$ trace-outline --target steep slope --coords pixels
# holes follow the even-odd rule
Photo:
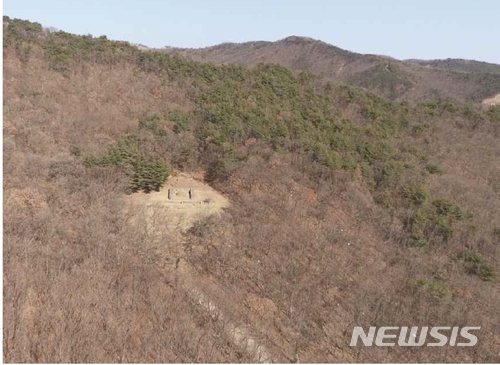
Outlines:
[[[391,99],[400,99],[415,100],[447,98],[465,101],[480,101],[500,91],[500,75],[497,70],[500,66],[489,64],[478,67],[476,63],[469,68],[472,72],[464,75],[460,66],[441,67],[444,61],[437,64],[416,62],[406,62],[383,56],[358,54],[344,50],[321,41],[302,37],[292,36],[276,42],[250,42],[238,44],[228,43],[200,49],[185,49],[167,48],[163,50],[169,53],[180,53],[188,59],[219,64],[234,63],[253,65],[263,62],[281,64],[295,71],[308,71],[319,76],[324,80],[364,87],[369,90]],[[479,68],[481,72],[475,72]]]

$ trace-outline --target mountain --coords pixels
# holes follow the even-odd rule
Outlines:
[[[423,66],[430,67],[453,71],[471,73],[489,73],[500,74],[500,65],[492,63],[485,62],[472,60],[458,59],[453,59],[450,58],[446,59],[429,60],[409,59],[404,62],[408,62]]]
[[[310,73],[296,74],[280,64],[214,65],[107,39],[46,30],[38,23],[4,17],[3,48],[3,360],[7,363],[234,363],[472,362],[498,362],[500,230],[500,106],[489,107],[448,100],[420,102],[391,101],[356,86],[318,83]],[[477,346],[433,347],[407,347],[349,346],[355,325],[367,331],[370,326],[479,326]],[[329,48],[356,63],[361,56]],[[457,345],[468,341],[458,334]],[[439,332],[450,337],[452,328]]]
[[[500,93],[500,65],[482,63],[475,61],[414,61],[402,61],[385,56],[360,54],[344,50],[324,42],[306,37],[291,36],[275,42],[266,42],[226,43],[210,47],[195,49],[167,48],[162,50],[171,54],[178,53],[192,60],[222,64],[234,63],[249,65],[255,65],[259,63],[275,63],[283,65],[296,72],[307,71],[319,76],[323,80],[363,87],[368,90],[393,100],[424,100],[453,99],[464,101],[479,102]]]

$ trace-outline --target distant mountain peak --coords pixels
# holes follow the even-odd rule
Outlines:
[[[321,42],[318,40],[314,39],[310,37],[301,36],[291,35],[293,36],[289,36],[281,40],[280,42],[287,42],[300,43],[304,43]]]
[[[275,63],[280,64],[296,72],[308,71],[319,76],[324,80],[361,87],[390,99],[420,100],[453,98],[465,101],[474,101],[479,102],[497,95],[500,91],[500,66],[477,61],[452,59],[427,61],[419,60],[409,60],[403,61],[387,56],[371,54],[362,54],[346,50],[329,43],[309,37],[293,35],[274,42],[260,41],[237,43],[223,43],[215,46],[196,49],[165,49],[171,53],[180,53],[191,60],[221,64],[237,64],[256,65],[262,63]]]

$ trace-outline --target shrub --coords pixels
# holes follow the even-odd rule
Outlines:
[[[448,219],[444,217],[436,217],[434,216],[432,220],[430,222],[431,224],[434,228],[434,234],[441,237],[442,238],[444,242],[446,242],[452,237],[454,232],[452,228],[452,226],[453,222]]]
[[[440,216],[458,220],[463,219],[464,215],[463,211],[455,204],[451,202],[444,199],[435,199],[432,203],[436,210],[436,213]]]
[[[74,156],[79,157],[81,154],[81,150],[79,146],[73,145],[70,148],[70,154]]]
[[[496,274],[493,266],[488,264],[487,263],[485,258],[480,254],[472,251],[468,251],[461,254],[460,257],[463,261],[469,273],[476,275],[484,281],[491,281],[495,278]]]
[[[415,183],[410,183],[406,185],[403,189],[403,196],[414,204],[423,204],[428,198],[428,194],[422,182],[419,182]]]
[[[397,186],[399,182],[403,172],[403,167],[400,162],[392,161],[382,163],[374,166],[374,177],[378,188],[387,187],[392,187]]]
[[[434,200],[430,203],[426,200],[422,201],[422,191],[419,187],[412,184],[412,185],[405,187],[408,199],[415,201],[419,204],[419,208],[413,212],[409,220],[407,221],[406,226],[411,235],[409,242],[409,246],[427,247],[430,241],[436,238],[440,238],[444,242],[448,241],[453,235],[453,224],[457,221],[468,217],[457,205],[444,199],[438,199]]]
[[[496,105],[491,107],[488,112],[488,116],[492,122],[500,122],[500,105]]]
[[[20,98],[32,97],[36,97],[42,95],[42,93],[38,91],[22,91],[18,94]]]
[[[177,133],[188,131],[189,131],[190,127],[191,116],[187,113],[177,110],[173,110],[168,113],[168,117],[170,121],[174,122],[174,132]]]
[[[415,235],[411,237],[409,241],[409,245],[412,247],[416,247],[427,248],[429,245],[429,241],[424,237],[420,235]]]
[[[367,160],[371,164],[377,161],[382,162],[386,161],[391,158],[395,154],[392,148],[389,144],[385,143],[372,144],[370,143],[365,143],[357,147],[358,154],[359,153],[363,159]]]
[[[426,170],[431,174],[442,174],[443,172],[441,168],[438,165],[434,164],[429,164],[426,166]]]
[[[450,113],[455,113],[458,111],[458,107],[451,101],[445,101],[443,100],[439,102],[440,105],[443,110],[443,111],[447,111]]]
[[[205,176],[205,182],[211,183],[219,181],[219,182],[227,180],[231,174],[246,157],[235,151],[230,149],[219,156],[213,161],[209,165],[206,171]]]
[[[324,144],[318,141],[313,147],[313,158],[317,161],[329,167],[335,167],[340,168],[341,166],[340,160],[338,155]]]
[[[161,136],[165,136],[166,135],[166,131],[162,128],[159,125],[160,117],[156,115],[152,115],[154,116],[145,117],[139,120],[139,129],[145,129],[150,131],[155,135]]]
[[[420,124],[413,126],[412,131],[414,136],[419,136],[423,134],[430,126],[428,123],[422,123],[424,124]]]
[[[500,181],[495,181],[491,183],[492,187],[492,188],[495,193],[499,193],[500,191]]]
[[[425,289],[433,296],[439,299],[443,299],[451,295],[451,291],[443,278],[438,277],[431,280],[418,280],[416,285],[420,288]]]

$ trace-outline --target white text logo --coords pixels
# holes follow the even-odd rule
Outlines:
[[[354,327],[351,339],[350,346],[357,346],[359,339],[364,346],[396,346],[422,346],[426,343],[427,346],[444,346],[447,344],[450,346],[473,346],[477,344],[477,337],[469,332],[480,329],[480,327],[442,327],[378,327],[370,327],[366,334],[362,327]],[[425,341],[429,337],[431,341],[427,342]]]

